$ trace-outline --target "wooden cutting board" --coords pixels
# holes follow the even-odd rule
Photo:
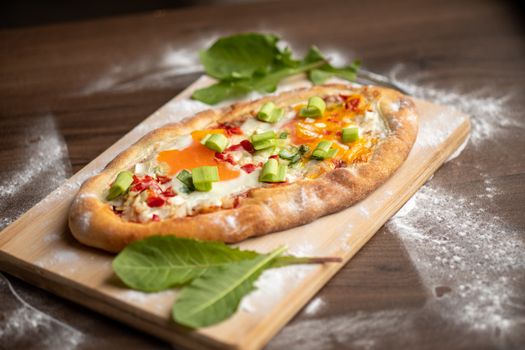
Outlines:
[[[176,121],[206,107],[188,99],[193,90],[211,82],[204,76],[153,114],[16,221],[0,233],[0,269],[38,286],[180,346],[187,348],[224,348],[257,349],[263,347],[323,286],[345,264],[309,265],[298,265],[266,271],[257,282],[258,289],[244,298],[238,311],[233,317],[213,327],[192,331],[176,325],[170,318],[171,307],[176,297],[176,291],[147,294],[126,289],[111,271],[112,255],[80,245],[71,236],[67,227],[67,212],[72,199],[82,182],[99,171],[120,152],[149,131],[165,123]],[[415,145],[407,160],[389,180],[364,200],[350,208],[301,227],[242,242],[239,247],[266,252],[285,244],[293,255],[340,256],[347,262],[373,235],[468,138],[470,124],[468,116],[451,108],[417,100],[416,104],[421,116],[419,134]],[[307,82],[303,78],[286,82],[281,90],[307,86]]]

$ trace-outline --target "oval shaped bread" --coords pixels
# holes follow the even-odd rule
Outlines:
[[[177,124],[169,124],[151,132],[120,154],[99,174],[87,180],[82,186],[72,204],[69,216],[69,226],[74,237],[84,244],[117,253],[131,242],[155,235],[172,235],[203,240],[215,240],[231,243],[305,224],[325,215],[339,211],[352,205],[377,188],[394,173],[407,157],[416,139],[418,127],[418,117],[412,100],[396,91],[378,87],[354,87],[346,85],[333,84],[292,91],[247,102],[238,103],[225,108],[201,112]],[[273,101],[277,104],[293,104],[316,95],[322,95],[359,93],[376,102],[379,112],[389,129],[389,135],[377,145],[371,158],[368,162],[335,169],[313,180],[300,180],[286,185],[258,188],[249,191],[247,196],[239,207],[190,216],[143,223],[125,221],[114,213],[104,200],[104,193],[109,183],[121,169],[129,168],[157,150],[158,140],[186,134],[219,122],[235,121],[251,111],[258,111],[265,102]]]

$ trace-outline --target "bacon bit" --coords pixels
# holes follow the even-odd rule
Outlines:
[[[276,154],[274,155],[269,156],[269,159],[277,159],[280,157]]]
[[[242,166],[241,165],[241,169],[245,171],[245,172],[249,174],[253,172],[256,168],[256,165],[254,164],[246,164]]]
[[[240,142],[240,144],[246,151],[250,153],[254,153],[255,151],[255,150],[252,144],[249,140],[244,140]]]
[[[222,123],[218,125],[218,128],[223,129],[225,130],[228,136],[235,135],[243,135],[242,129],[239,127],[237,127],[227,123]]]
[[[215,158],[219,159],[220,160],[225,161],[233,165],[235,165],[237,164],[233,158],[234,157],[230,154],[226,154],[223,152],[224,153],[215,152]]]
[[[248,196],[248,192],[246,192],[244,193],[239,195],[234,198],[233,204],[233,208],[238,208],[242,202],[240,201]]]
[[[160,217],[156,214],[153,214],[151,220],[156,222],[160,221]]]
[[[342,160],[338,159],[334,159],[336,160],[333,160],[334,165],[336,169],[339,168],[341,168],[346,167],[346,163]]]
[[[165,197],[173,197],[177,195],[177,192],[176,194],[171,186],[166,189],[166,190],[162,192],[162,195]]]
[[[156,178],[157,178],[157,182],[161,183],[159,184],[164,184],[170,182],[171,180],[171,178],[167,176],[165,176],[157,175]]]
[[[233,208],[238,208],[240,205],[240,199],[239,197],[235,197],[234,200],[233,204]]]
[[[149,207],[160,207],[164,205],[166,201],[163,198],[159,197],[148,197],[146,201],[146,202]]]

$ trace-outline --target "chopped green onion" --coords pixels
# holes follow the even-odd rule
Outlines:
[[[286,173],[287,167],[283,164],[280,165],[277,160],[272,158],[267,161],[264,165],[259,178],[259,181],[264,182],[284,182],[286,177]]]
[[[354,142],[359,139],[359,128],[357,127],[350,127],[346,128],[342,128],[342,139],[343,143],[347,143]]]
[[[126,192],[129,188],[133,181],[133,173],[129,171],[121,171],[117,176],[115,180],[111,186],[108,194],[106,198],[108,200],[112,200],[118,197]]]
[[[299,153],[295,154],[289,161],[289,165],[294,165],[300,161],[302,157],[301,156]]]
[[[281,132],[279,135],[279,139],[287,139],[288,135],[288,132],[284,131],[285,132]]]
[[[292,148],[294,149],[282,149],[279,153],[279,157],[283,159],[290,160],[296,155],[298,154],[298,149],[296,148]]]
[[[218,166],[202,166],[197,168],[192,169],[192,178],[194,186],[197,191],[206,192],[212,190],[212,182],[216,182],[220,180],[218,172]]]
[[[268,102],[263,105],[263,106],[259,112],[258,111],[257,117],[259,120],[271,123],[274,123],[281,119],[284,113],[284,112],[283,108],[277,108],[273,102]]]
[[[260,141],[252,143],[253,146],[256,151],[265,150],[272,147],[284,147],[286,143],[286,141],[282,139],[268,139],[266,140]]]
[[[314,96],[309,99],[307,107],[301,109],[299,115],[303,117],[317,118],[322,116],[324,113],[326,106],[326,104],[323,99],[317,96]]]
[[[177,179],[183,183],[189,192],[194,191],[195,189],[192,178],[192,173],[185,169],[181,170],[176,177]]]
[[[221,134],[208,134],[202,141],[203,145],[204,145],[208,148],[217,152],[223,152],[224,150],[228,145],[228,139],[225,135]]]
[[[310,150],[309,146],[305,145],[300,145],[298,150],[301,155],[303,155],[309,151]]]
[[[337,148],[334,148],[330,149],[327,153],[327,157],[325,158],[332,158],[338,153],[338,149]]]
[[[271,147],[276,147],[277,145],[277,140],[271,139],[270,140],[266,140],[253,143],[253,146],[256,151],[267,149]]]
[[[255,143],[262,141],[273,139],[277,138],[276,137],[275,131],[271,130],[265,132],[257,134],[253,134],[250,138],[252,144]]]
[[[338,150],[336,149],[331,149],[331,147],[333,143],[330,141],[323,140],[318,143],[318,144],[316,148],[313,152],[312,154],[312,158],[319,160],[323,160],[335,156]]]

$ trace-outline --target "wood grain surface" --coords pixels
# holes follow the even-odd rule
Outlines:
[[[301,1],[202,7],[109,19],[0,31],[0,161],[1,217],[3,226],[24,212],[196,78],[197,74],[186,74],[173,63],[206,44],[211,37],[236,31],[267,30],[279,33],[299,51],[316,42],[323,50],[337,50],[345,56],[361,58],[367,68],[388,75],[395,66],[399,78],[426,89],[414,91],[470,109],[474,102],[502,108],[501,120],[492,125],[488,117],[495,109],[476,109],[473,138],[460,157],[444,165],[425,188],[422,199],[447,192],[452,200],[460,198],[487,213],[474,217],[492,226],[492,219],[503,222],[502,241],[517,231],[519,237],[500,249],[510,257],[523,243],[525,195],[525,142],[523,136],[525,97],[525,48],[523,19],[515,8],[503,2],[490,1],[364,2],[345,1],[307,2]],[[352,261],[320,292],[318,297],[269,344],[269,348],[368,348],[383,349],[409,346],[422,349],[461,348],[522,348],[524,343],[525,275],[521,261],[489,260],[496,264],[508,265],[506,269],[494,270],[494,266],[475,267],[484,251],[457,252],[469,269],[462,272],[448,264],[432,264],[417,254],[421,246],[410,244],[394,223],[383,228]],[[8,276],[11,286],[0,277],[2,338],[10,340],[10,347],[61,348],[170,348],[166,344]],[[448,203],[443,201],[417,223],[420,228],[430,227],[436,237],[453,237],[457,230],[445,224],[436,225],[436,215],[450,221],[450,212],[440,209]],[[480,274],[477,280],[494,294],[482,303],[478,294],[462,292],[476,285],[471,274]],[[449,282],[436,284],[427,276],[438,272]],[[487,228],[474,226],[466,232],[474,235]],[[470,224],[473,214],[459,211]],[[451,312],[449,303],[466,312]],[[13,291],[32,306],[27,306],[13,295]],[[489,289],[499,284],[505,289]]]

